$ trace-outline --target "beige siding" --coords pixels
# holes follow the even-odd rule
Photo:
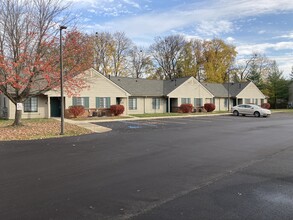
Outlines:
[[[132,98],[136,98],[137,100],[137,108],[136,110],[132,110],[128,109],[128,114],[137,114],[154,113],[165,113],[166,111],[166,99],[162,98],[158,98],[160,99],[160,105],[159,109],[153,109],[153,97],[130,97]]]
[[[49,117],[48,108],[48,100],[47,96],[41,95],[42,96],[38,96],[38,111],[36,112],[22,112],[22,119],[40,118],[47,118]],[[14,119],[15,117],[15,106],[10,100],[9,102],[9,119]]]
[[[195,105],[194,104],[194,98],[202,98],[204,104],[206,99],[212,99],[213,97],[213,95],[195,79],[194,78],[191,78],[167,95],[171,98],[178,98],[178,105],[179,107],[182,103],[181,102],[181,98],[190,98],[191,100],[191,104]]]
[[[228,111],[228,102],[226,106],[225,105],[225,99],[227,98],[215,98],[214,103],[216,107],[215,111]],[[230,99],[229,104],[229,105],[230,110],[233,106],[233,99]]]
[[[94,70],[91,70],[87,72],[86,76],[88,79],[88,85],[89,87],[85,89],[78,94],[78,97],[89,97],[89,108],[96,108],[96,97],[110,97],[110,105],[112,105],[116,104],[116,99],[117,97],[122,98],[122,100],[121,104],[125,107],[125,111],[124,114],[127,114],[128,103],[127,102],[128,93],[122,89],[102,75],[101,74],[97,74]],[[72,97],[68,97],[65,93],[64,98],[65,96],[65,108],[67,109],[68,107],[73,105]],[[60,97],[60,92],[58,91],[49,91],[47,94],[51,97]]]
[[[237,95],[238,100],[239,99],[241,98],[244,99],[265,99],[265,97],[261,91],[254,85],[256,84],[250,83]]]

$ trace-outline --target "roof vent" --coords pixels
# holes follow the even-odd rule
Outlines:
[[[241,84],[239,83],[238,87],[239,85],[239,89],[241,89]]]

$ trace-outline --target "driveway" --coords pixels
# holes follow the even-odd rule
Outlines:
[[[0,142],[0,219],[166,219],[292,219],[293,201],[292,173],[293,139],[293,117],[289,114],[274,114],[268,118],[221,116],[193,118],[185,118],[99,123],[99,125],[111,128],[111,132],[76,137],[34,141],[10,142]]]

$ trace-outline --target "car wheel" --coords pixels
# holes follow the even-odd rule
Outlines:
[[[255,113],[254,111],[254,116],[256,117],[260,117],[260,113],[256,111]]]
[[[239,116],[239,112],[236,110],[234,110],[233,113],[234,116]]]

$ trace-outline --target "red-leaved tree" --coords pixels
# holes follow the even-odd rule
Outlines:
[[[16,105],[23,102],[28,98],[42,94],[52,89],[57,89],[60,85],[60,48],[59,25],[55,25],[64,21],[56,20],[61,17],[63,12],[67,9],[66,5],[62,4],[62,0],[9,0],[0,2],[0,83],[0,91]],[[68,95],[76,94],[87,85],[82,75],[85,70],[90,67],[92,59],[92,49],[90,38],[76,30],[72,30],[63,33],[63,58],[64,88]],[[15,118],[13,125],[21,125],[21,115],[22,111],[16,109]]]

